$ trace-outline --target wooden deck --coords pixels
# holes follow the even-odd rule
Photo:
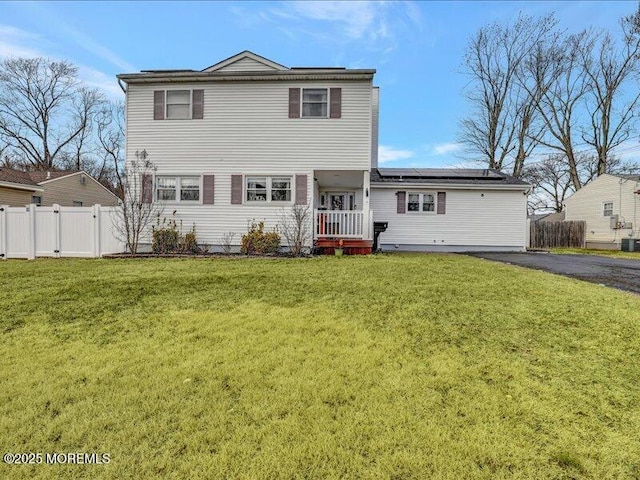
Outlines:
[[[366,255],[372,253],[373,242],[371,240],[367,240],[348,238],[342,239],[343,244],[342,246],[344,255]],[[339,246],[340,238],[318,238],[315,242],[315,247],[320,254],[328,255],[332,255],[336,252],[333,250]]]

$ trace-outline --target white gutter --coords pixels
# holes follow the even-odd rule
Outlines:
[[[32,191],[44,191],[44,189],[40,187],[33,185],[29,185],[16,183],[12,182],[0,181],[0,187],[12,188],[12,189]]]
[[[371,182],[371,188],[406,189],[422,189],[427,188],[431,189],[454,190],[499,190],[522,191],[526,191],[530,190],[531,186],[527,184],[523,185],[504,184],[500,185],[484,184],[459,184],[437,183],[420,183],[398,182],[394,183],[382,182],[384,183]]]

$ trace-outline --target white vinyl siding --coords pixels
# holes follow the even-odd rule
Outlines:
[[[565,201],[565,220],[586,220],[586,242],[600,243],[616,245],[620,244],[622,238],[632,236],[636,238],[640,235],[640,194],[633,193],[640,190],[640,182],[638,182],[607,174],[603,174],[584,186]],[[605,203],[613,203],[612,215],[619,215],[618,222],[632,224],[632,229],[611,229],[610,216],[605,214]]]
[[[371,207],[376,222],[388,222],[387,231],[381,234],[379,240],[380,244],[416,245],[443,248],[458,246],[508,247],[512,249],[524,249],[526,238],[526,195],[521,191],[476,190],[465,190],[443,189],[446,193],[446,213],[429,215],[407,213],[397,214],[397,190],[407,191],[407,196],[424,193],[424,190],[404,188],[383,188],[371,186]],[[436,191],[433,199],[437,201]]]
[[[274,71],[275,69],[269,66],[255,60],[251,58],[242,58],[225,66],[215,71],[222,72],[236,72],[259,71]]]
[[[279,221],[284,202],[263,203],[247,201],[243,190],[243,205],[231,205],[231,175],[253,176],[288,177],[292,179],[291,205],[295,199],[295,175],[307,175],[307,204],[313,209],[314,170],[369,170],[371,154],[371,81],[355,82],[324,81],[319,85],[314,82],[218,82],[181,85],[180,89],[204,89],[206,118],[195,122],[155,122],[149,114],[153,109],[153,90],[166,90],[167,84],[129,85],[127,92],[127,160],[134,160],[136,150],[147,150],[150,159],[157,168],[156,175],[176,176],[177,172],[184,175],[202,176],[205,172],[215,175],[214,205],[180,204],[175,216],[186,225],[196,224],[199,241],[214,245],[219,244],[221,235],[229,231],[236,232],[234,241],[238,244],[249,220],[264,221],[267,228],[273,228]],[[342,117],[340,122],[291,121],[288,117],[289,88],[342,88]]]

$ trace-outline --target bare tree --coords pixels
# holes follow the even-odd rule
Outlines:
[[[0,61],[0,133],[5,137],[27,167],[46,170],[55,168],[57,159],[70,148],[72,142],[82,136],[99,104],[102,100],[102,95],[96,90],[83,87],[77,77],[77,68],[67,61],[56,61],[43,58],[10,58]]]
[[[557,22],[553,15],[536,18],[521,14],[512,26],[506,26],[496,23],[481,29],[471,40],[464,59],[464,69],[471,79],[467,95],[472,108],[471,115],[462,120],[460,140],[467,145],[469,153],[480,154],[489,168],[503,169],[509,161],[513,162],[513,173],[520,175],[526,158],[531,154],[537,143],[537,135],[530,135],[535,122],[538,84],[527,89],[522,74],[528,60],[540,51],[539,45],[554,31]]]
[[[136,158],[127,165],[123,179],[125,187],[122,205],[115,212],[114,225],[116,237],[126,244],[127,251],[133,254],[137,253],[141,239],[145,235],[149,233],[155,219],[162,215],[163,205],[153,199],[153,194],[151,180],[156,168],[149,159],[146,150],[135,152]]]
[[[621,20],[623,43],[620,48],[609,33],[600,34],[596,50],[583,50],[583,66],[588,86],[587,103],[591,125],[583,130],[582,139],[596,150],[597,157],[597,174],[600,175],[607,172],[607,164],[613,150],[631,137],[635,130],[636,108],[640,99],[640,92],[637,87],[637,77],[640,58],[640,12]],[[628,96],[629,90],[637,92]],[[629,89],[624,88],[629,85]]]
[[[547,156],[539,162],[528,165],[523,173],[523,178],[530,182],[533,188],[532,192],[529,196],[529,209],[533,211],[544,211],[552,209],[557,212],[562,211],[564,200],[574,191],[568,164],[565,157],[560,154],[553,154]]]
[[[538,110],[545,126],[538,139],[541,144],[556,151],[559,155],[554,159],[563,159],[568,165],[568,172],[574,190],[581,188],[582,184],[579,172],[578,157],[575,147],[575,131],[578,127],[581,108],[584,102],[584,97],[587,91],[587,84],[583,71],[583,65],[581,60],[585,52],[593,48],[594,37],[591,31],[584,31],[578,34],[566,36],[551,43],[545,55],[546,62],[537,64],[534,74],[538,83],[544,85],[538,104]]]
[[[290,252],[293,256],[301,256],[304,252],[307,244],[310,238],[311,228],[310,224],[311,222],[310,210],[308,205],[295,205],[289,210],[283,209],[279,216],[279,221],[278,226],[289,246]]]
[[[100,147],[100,154],[101,162],[100,175],[98,178],[103,179],[108,175],[113,177],[114,188],[118,196],[124,200],[125,185],[123,172],[124,158],[124,146],[125,134],[124,111],[125,111],[124,102],[110,102],[104,104],[96,116],[96,122],[97,136]]]

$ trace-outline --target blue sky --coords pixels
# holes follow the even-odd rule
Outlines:
[[[246,49],[288,66],[344,66],[352,68],[377,68],[375,83],[381,87],[380,157],[385,166],[448,166],[461,164],[462,152],[457,140],[458,123],[468,110],[462,94],[467,79],[460,72],[465,46],[476,30],[489,22],[513,20],[520,11],[532,14],[556,13],[562,27],[572,31],[591,26],[616,31],[620,17],[634,12],[638,2],[304,2],[0,2],[0,56],[47,56],[67,59],[79,66],[82,78],[89,83],[104,89],[111,98],[122,98],[114,75],[143,69],[186,68],[201,69]]]

